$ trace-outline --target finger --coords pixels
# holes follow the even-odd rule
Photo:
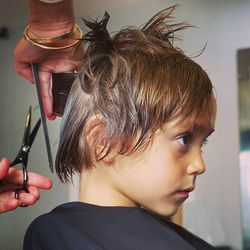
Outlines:
[[[20,204],[19,201],[13,198],[11,199],[10,199],[6,201],[0,201],[0,213],[2,213],[16,209],[19,205]]]
[[[29,176],[28,185],[38,187],[36,188],[44,189],[48,190],[49,189],[52,187],[52,181],[48,178],[46,177],[35,173],[29,172],[28,175]]]
[[[0,163],[0,180],[1,180],[3,179],[7,176],[10,165],[10,161],[6,158],[5,157],[3,158],[2,159]]]
[[[23,205],[32,205],[34,204],[39,200],[40,196],[38,188],[31,186],[28,187],[29,193],[27,193],[23,192],[19,193],[19,202]]]
[[[48,178],[38,174],[30,172],[28,172],[28,185],[43,189],[50,189],[52,186],[52,181]],[[21,169],[13,168],[11,168],[7,177],[6,176],[6,181],[10,183],[18,185],[22,185],[23,183],[23,174]]]
[[[18,43],[14,51],[14,66],[15,70],[18,74],[22,76],[32,83],[33,83],[33,78],[31,68],[29,61],[29,52],[32,51],[32,46],[28,43],[22,38]]]
[[[0,201],[5,200],[6,200],[10,197],[12,197],[9,195],[13,194],[13,193],[17,188],[21,186],[22,185],[11,184],[5,181],[4,180],[4,185],[0,187]]]
[[[45,115],[46,115],[48,119],[52,120],[56,118],[55,114],[54,116],[53,113],[53,103],[52,99],[51,80],[51,72],[44,71],[40,71],[39,74],[40,84],[42,99],[43,99],[44,109]]]
[[[34,84],[34,82],[32,72],[30,65],[31,64],[27,64],[25,63],[24,62],[23,67],[22,69],[16,69],[17,73],[26,79],[31,83]]]

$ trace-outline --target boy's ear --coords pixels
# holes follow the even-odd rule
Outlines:
[[[87,122],[85,130],[85,133],[88,144],[91,150],[93,159],[99,160],[98,159],[107,164],[112,164],[114,161],[115,156],[114,149],[108,150],[109,148],[110,143],[108,140],[106,132],[106,125],[102,120],[100,115],[94,115],[94,116],[90,118]]]

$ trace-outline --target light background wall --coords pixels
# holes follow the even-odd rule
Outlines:
[[[216,90],[218,103],[218,115],[215,134],[211,138],[205,149],[204,155],[207,168],[206,174],[198,178],[197,189],[186,203],[184,210],[184,225],[190,230],[215,245],[229,245],[238,250],[242,249],[241,238],[240,207],[240,188],[238,154],[239,150],[238,123],[237,78],[236,51],[240,48],[250,47],[250,14],[250,1],[244,0],[189,0],[163,1],[137,0],[131,1],[91,0],[76,0],[75,7],[78,23],[81,24],[80,17],[96,17],[107,9],[111,15],[109,26],[110,31],[115,31],[126,25],[139,25],[143,23],[156,12],[177,2],[181,5],[175,14],[177,21],[185,21],[198,27],[180,33],[183,43],[178,44],[189,55],[194,55],[207,44],[205,52],[199,57],[194,59],[205,68],[214,84]],[[0,91],[1,95],[0,102],[1,107],[0,114],[0,154],[13,158],[20,144],[24,123],[24,117],[27,111],[28,105],[36,103],[34,88],[14,73],[12,66],[13,62],[13,49],[27,21],[28,14],[27,3],[19,0],[11,1],[1,0],[0,5],[0,26],[5,25],[10,27],[10,38],[5,41],[0,40]],[[8,214],[0,215],[0,237],[1,249],[21,249],[23,235],[29,223],[38,215],[50,210],[56,205],[66,201],[77,199],[77,188],[61,184],[53,175],[54,187],[51,192],[42,192],[41,200],[33,207],[19,209]],[[46,161],[46,157],[41,130],[39,136],[32,150],[28,169],[50,176]],[[49,122],[49,126],[54,156],[57,148],[58,132],[60,120],[53,122]]]

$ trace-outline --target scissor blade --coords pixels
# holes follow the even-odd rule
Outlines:
[[[29,146],[31,147],[33,143],[39,129],[41,123],[41,119],[39,119],[36,124],[31,133],[29,139]]]
[[[30,106],[26,117],[25,124],[24,134],[23,137],[22,146],[29,145],[29,137],[30,133],[31,121],[31,106]]]
[[[41,94],[39,77],[37,68],[35,64],[31,64],[33,75],[34,80],[36,87],[37,92],[38,100],[40,111],[41,118],[44,134],[46,147],[48,159],[48,161],[51,172],[53,172],[53,163],[51,149],[50,144],[49,137],[46,120],[42,98]]]

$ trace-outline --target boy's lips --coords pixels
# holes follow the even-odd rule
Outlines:
[[[186,188],[182,190],[179,191],[181,192],[185,192],[189,193],[195,190],[195,187],[193,186]]]
[[[195,190],[195,187],[193,186],[180,190],[178,190],[177,193],[178,194],[185,197],[186,198],[190,197],[189,196],[189,193]]]

